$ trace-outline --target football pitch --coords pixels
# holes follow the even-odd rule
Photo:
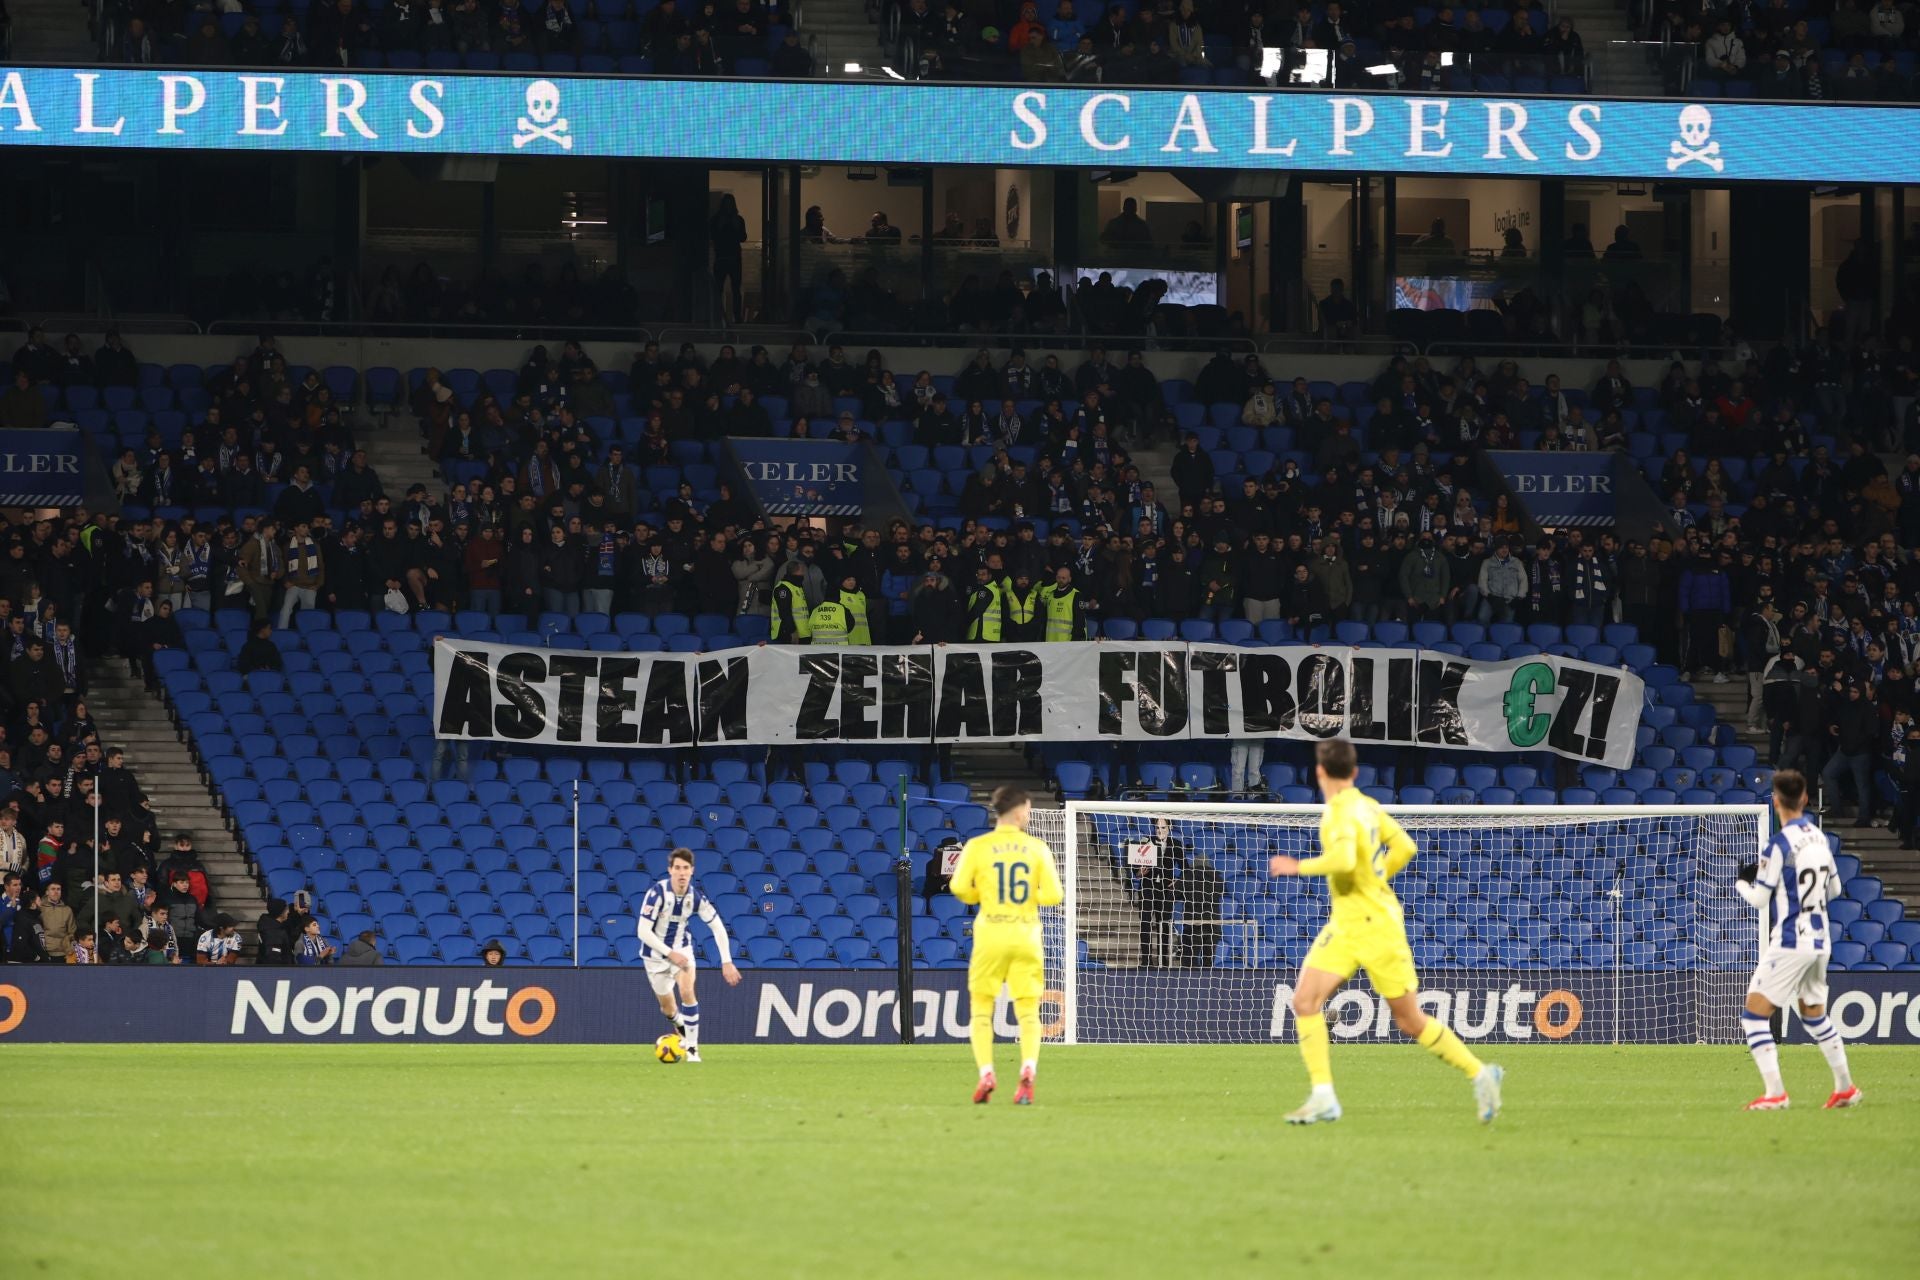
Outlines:
[[[965,1047],[710,1047],[706,1064],[660,1067],[645,1046],[19,1046],[0,1051],[12,1105],[0,1139],[0,1192],[9,1208],[8,1274],[119,1277],[153,1266],[222,1275],[326,1276],[1137,1276],[1155,1275],[1549,1276],[1894,1275],[1910,1269],[1920,1238],[1920,1049],[1853,1047],[1853,1065],[1868,1102],[1855,1112],[1821,1112],[1830,1078],[1813,1047],[1782,1050],[1794,1110],[1761,1116],[1739,1111],[1758,1083],[1740,1047],[1503,1049],[1507,1111],[1491,1129],[1475,1123],[1468,1084],[1411,1045],[1334,1047],[1345,1120],[1295,1131],[1279,1120],[1304,1094],[1303,1071],[1291,1046],[1051,1049],[1044,1056],[1037,1107],[1011,1105],[1013,1061],[1003,1045],[1000,1092],[988,1107],[968,1103],[974,1072]]]

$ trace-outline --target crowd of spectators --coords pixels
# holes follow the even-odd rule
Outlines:
[[[1069,0],[905,0],[884,14],[885,31],[897,32],[896,59],[918,77],[1145,84],[1266,82],[1432,89],[1512,88],[1509,82],[1585,76],[1587,55],[1574,23],[1533,0],[1512,0],[1496,5],[1383,6],[1328,0],[1309,5],[1247,3],[1242,0],[1167,0],[1106,6]],[[524,4],[483,0],[333,0],[288,7],[263,2],[189,6],[181,0],[104,0],[93,22],[104,61],[220,66],[434,66],[688,75],[805,77],[816,73],[814,53],[781,5],[751,0],[530,0]]]
[[[1330,636],[1339,622],[1634,624],[1659,657],[1699,679],[1747,679],[1755,725],[1773,720],[1776,761],[1802,764],[1840,794],[1857,774],[1856,698],[1877,716],[1867,768],[1904,777],[1909,671],[1920,646],[1920,366],[1910,341],[1838,343],[1821,332],[1811,343],[1673,365],[1657,387],[1635,387],[1617,361],[1590,388],[1566,387],[1550,368],[1394,357],[1369,384],[1337,389],[1223,350],[1189,382],[1168,383],[1141,352],[1092,349],[1083,360],[982,350],[952,374],[890,369],[879,352],[644,347],[619,382],[577,342],[534,350],[512,380],[460,393],[430,369],[411,397],[424,439],[450,484],[390,496],[313,375],[290,385],[278,343],[266,338],[210,384],[211,404],[176,447],[155,438],[120,461],[129,514],[18,530],[8,561],[54,566],[5,580],[21,672],[41,672],[43,706],[80,696],[29,650],[71,634],[137,662],[150,644],[177,643],[173,608],[247,609],[261,627],[241,666],[274,666],[273,630],[307,609],[563,614],[673,613],[759,619],[776,643],[817,639],[815,611],[828,604],[826,638],[906,642],[1064,639],[1119,632],[1146,619],[1279,624],[1299,636]],[[767,522],[710,467],[681,466],[727,434],[872,440],[898,469],[946,467],[942,495],[924,494],[920,521],[819,532]],[[1528,540],[1508,504],[1473,490],[1484,449],[1629,450],[1671,508],[1650,538],[1572,531]],[[1169,494],[1142,476],[1135,450],[1175,442]],[[162,476],[210,477],[190,508],[162,487]],[[1787,677],[1812,679],[1822,701],[1762,696]],[[32,343],[13,362],[30,378],[58,375]],[[1890,477],[1876,451],[1896,448],[1915,456]],[[1209,406],[1210,426],[1192,430],[1192,406]]]
[[[195,66],[448,68],[614,72],[702,75],[810,76],[814,72],[812,53],[790,26],[782,6],[754,0],[660,0],[653,4],[592,0],[385,0],[324,0],[288,7],[223,0],[219,4],[189,6],[180,0],[106,0],[96,16],[94,33],[102,60],[127,63],[169,62]]]
[[[1574,21],[1533,0],[1480,5],[1379,5],[1331,0],[1300,6],[1225,0],[1154,0],[1106,6],[1063,0],[903,0],[884,13],[900,64],[917,77],[1140,84],[1276,82],[1418,90],[1546,91],[1552,79],[1587,78],[1588,53]],[[235,0],[191,7],[182,0],[102,0],[91,22],[103,61],[221,66],[431,66],[690,75],[806,77],[817,73],[814,54],[781,5],[752,0],[535,0],[495,4],[486,0],[336,0],[288,7]],[[1686,0],[1647,8],[1646,35],[1669,45],[1666,72],[1670,91],[1781,99],[1913,101],[1920,21],[1903,0]],[[11,24],[0,6],[0,56],[4,56]]]
[[[1920,50],[1920,28],[1912,4],[1894,0],[1741,0],[1724,6],[1687,2],[1653,9],[1653,35],[1673,44],[1667,72],[1669,90],[1708,95],[1787,100],[1810,99],[1905,102],[1916,98],[1916,52]]]
[[[1204,83],[1298,83],[1337,87],[1472,89],[1477,77],[1530,78],[1544,91],[1547,77],[1585,77],[1587,58],[1572,18],[1553,19],[1546,6],[1523,1],[1502,6],[1380,6],[1332,0],[1306,5],[1160,0],[1145,4],[1077,5],[1071,0],[1015,0],[991,5],[949,0],[905,0],[897,12],[906,61],[926,78],[1018,78],[1028,81],[1145,84]]]
[[[150,805],[120,748],[103,746],[85,698],[84,647],[74,623],[84,619],[107,536],[81,512],[73,521],[10,526],[6,540],[4,583],[0,582],[0,613],[10,649],[6,682],[0,686],[0,923],[0,963],[191,963],[202,935],[217,931],[207,875],[184,832],[163,848]],[[79,607],[72,622],[60,609],[69,603]],[[40,584],[55,584],[50,598]]]
[[[1635,389],[1617,361],[1587,390],[1505,360],[1492,368],[1395,358],[1366,390],[1370,411],[1269,372],[1257,358],[1220,353],[1191,386],[1198,401],[1241,405],[1241,426],[1288,448],[1241,452],[1225,471],[1198,432],[1182,431],[1165,386],[1138,351],[1114,360],[1097,347],[1078,365],[981,351],[940,391],[930,370],[898,377],[875,352],[856,364],[841,350],[666,355],[653,346],[637,354],[627,385],[647,425],[637,445],[598,439],[569,389],[593,384],[592,361],[577,347],[528,361],[511,406],[486,393],[464,405],[432,388],[421,397],[424,428],[443,456],[469,464],[465,482],[419,508],[425,525],[400,544],[432,547],[433,572],[405,583],[408,607],[621,612],[766,613],[775,642],[804,642],[823,603],[830,638],[904,642],[1079,638],[1119,619],[1282,621],[1296,634],[1326,636],[1339,621],[1632,622],[1661,657],[1700,679],[1748,678],[1759,724],[1762,680],[1804,666],[1834,697],[1785,720],[1776,757],[1808,767],[1838,796],[1856,765],[1858,702],[1879,716],[1869,768],[1905,766],[1894,714],[1911,699],[1907,671],[1920,651],[1920,453],[1890,477],[1875,450],[1920,450],[1920,367],[1909,341],[1844,349],[1821,334],[1811,344],[1673,366],[1658,388]],[[621,504],[680,444],[734,435],[811,435],[823,417],[836,437],[991,451],[940,517],[822,535],[764,525],[724,486],[703,495],[684,483],[657,515],[629,516]],[[1515,512],[1470,490],[1484,449],[1625,450],[1659,415],[1672,452],[1647,467],[1672,507],[1654,536],[1638,541],[1572,531],[1524,542]],[[1177,438],[1170,495],[1143,480],[1129,448]]]

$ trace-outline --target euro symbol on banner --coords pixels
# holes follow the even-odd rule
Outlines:
[[[1551,715],[1535,713],[1537,696],[1556,692],[1555,673],[1550,665],[1533,661],[1516,669],[1503,700],[1503,706],[1510,742],[1516,747],[1529,748],[1537,745],[1546,738],[1551,727]]]

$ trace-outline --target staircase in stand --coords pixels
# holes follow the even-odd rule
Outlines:
[[[1639,40],[1617,0],[1559,0],[1553,10],[1551,22],[1571,18],[1592,63],[1591,91],[1612,96],[1661,98],[1666,90],[1659,62],[1659,45]]]
[[[265,909],[261,885],[249,868],[236,840],[164,702],[128,672],[124,661],[107,658],[90,668],[87,701],[105,746],[125,749],[128,763],[149,800],[160,845],[157,856],[163,860],[176,832],[187,831],[207,872],[216,910],[232,915],[252,944],[253,925]]]
[[[417,483],[427,486],[430,497],[437,501],[444,496],[445,484],[439,477],[436,463],[426,456],[426,443],[412,414],[403,410],[384,419],[361,418],[355,425],[355,443],[368,454],[368,465],[377,473],[384,491],[397,508],[410,486]]]
[[[71,0],[11,0],[6,6],[12,21],[12,61],[18,63],[39,63],[63,66],[85,66],[98,60],[95,42],[89,33],[86,8],[75,5]]]
[[[880,27],[869,14],[867,0],[806,0],[798,11],[797,27],[806,38],[813,41],[817,75],[841,76],[843,64],[849,62],[871,64],[881,57]]]
[[[1829,817],[1822,822],[1826,829],[1839,837],[1843,850],[1861,860],[1863,873],[1880,877],[1885,895],[1900,899],[1912,914],[1920,914],[1920,852],[1901,849],[1898,834],[1885,826],[1854,828],[1849,817]],[[1767,750],[1767,733],[1747,730],[1748,691],[1744,676],[1735,676],[1723,685],[1706,680],[1695,681],[1693,687],[1697,698],[1714,706],[1718,719],[1735,727],[1741,742],[1754,746],[1764,764]],[[1851,807],[1841,807],[1839,812],[1851,815]],[[1818,779],[1809,780],[1817,789]],[[1885,821],[1885,804],[1880,807]]]
[[[1082,817],[1077,835],[1076,897],[1075,912],[1080,940],[1086,942],[1090,959],[1108,967],[1138,967],[1142,964],[1140,917],[1138,907],[1121,879],[1111,848],[1101,843],[1095,834],[1091,818]]]

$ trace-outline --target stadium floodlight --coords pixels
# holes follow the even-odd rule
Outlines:
[[[1497,806],[1385,805],[1420,846],[1418,856],[1393,882],[1423,982],[1423,1007],[1469,1039],[1523,1039],[1531,1042],[1736,1043],[1742,993],[1760,946],[1754,915],[1732,888],[1741,864],[1756,860],[1772,832],[1766,806]],[[1055,848],[1067,901],[1044,919],[1048,994],[1042,1015],[1050,1038],[1071,1043],[1253,1043],[1292,1039],[1291,983],[1328,909],[1323,884],[1267,876],[1272,854],[1313,855],[1323,808],[1319,805],[1072,801],[1063,809],[1034,811],[1029,830]],[[1337,1040],[1390,1035],[1385,1006],[1356,981],[1328,1006]],[[1177,862],[1176,897],[1145,920],[1132,869]]]

